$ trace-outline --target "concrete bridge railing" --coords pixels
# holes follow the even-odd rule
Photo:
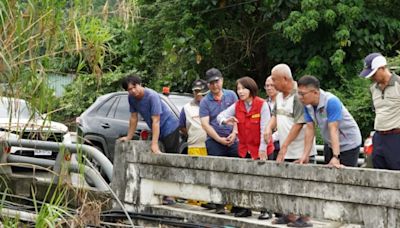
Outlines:
[[[114,169],[112,187],[120,199],[130,210],[140,212],[153,205],[161,204],[161,196],[166,195],[208,201],[216,203],[228,203],[256,210],[267,208],[272,211],[285,213],[292,212],[299,214],[308,214],[317,219],[332,220],[348,223],[362,224],[366,227],[400,227],[400,172],[393,171],[356,168],[349,168],[337,169],[319,165],[278,164],[272,161],[255,161],[248,159],[213,157],[192,157],[185,155],[163,154],[157,155],[150,153],[148,141],[132,141],[118,144],[115,152]]]

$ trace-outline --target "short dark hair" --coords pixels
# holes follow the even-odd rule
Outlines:
[[[129,75],[123,79],[121,83],[121,85],[125,91],[126,90],[128,89],[128,85],[130,84],[135,85],[139,84],[140,86],[141,82],[141,78],[140,80],[139,76],[135,75]]]
[[[299,87],[302,86],[308,87],[312,87],[316,89],[320,89],[320,82],[315,76],[309,75],[305,75],[300,78],[297,83]]]
[[[250,90],[250,96],[254,97],[257,96],[258,91],[258,87],[256,82],[251,78],[247,76],[240,78],[236,81],[236,87],[237,87],[239,83],[245,88]]]

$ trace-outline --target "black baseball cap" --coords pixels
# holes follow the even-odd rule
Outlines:
[[[206,71],[206,79],[209,84],[210,82],[218,80],[222,78],[222,74],[219,70],[215,68],[212,68]]]

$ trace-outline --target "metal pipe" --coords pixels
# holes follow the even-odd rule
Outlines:
[[[108,191],[109,189],[108,185],[100,175],[91,168],[85,165],[82,165],[82,166],[75,162],[71,162],[68,167],[69,171],[79,173],[81,167],[83,168],[85,179],[87,179],[92,183],[94,184],[95,188],[99,190],[100,191]],[[10,154],[8,157],[8,162],[13,163],[27,163],[41,166],[50,167],[54,167],[56,162],[53,160],[44,159],[40,158],[35,158]]]
[[[36,222],[37,217],[38,215],[34,213],[25,212],[20,210],[16,210],[4,208],[2,208],[1,210],[0,208],[0,212],[2,216],[11,217],[16,218],[17,216],[20,220],[25,221],[32,222]]]
[[[95,186],[99,191],[108,191],[109,189],[108,185],[98,172],[96,172],[91,168],[85,165],[80,165],[76,163],[71,163],[69,167],[69,170],[74,172],[79,173],[81,167],[83,166],[85,179],[89,179]]]
[[[40,158],[36,158],[23,156],[10,154],[7,158],[7,162],[12,163],[27,163],[41,166],[46,167],[54,167],[56,161],[47,159]]]
[[[13,139],[9,138],[11,139],[6,140],[10,146],[18,146],[32,148],[48,150],[53,150],[59,151],[63,148],[67,149],[73,153],[76,153],[80,149],[90,157],[96,160],[99,164],[107,177],[111,181],[112,179],[113,165],[105,155],[100,151],[95,148],[88,145],[84,145],[68,143],[63,143],[43,141],[37,140],[17,139]]]

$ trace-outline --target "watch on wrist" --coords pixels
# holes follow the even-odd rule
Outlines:
[[[332,157],[338,159],[336,160],[341,160],[339,159],[340,155],[337,155],[333,154]]]

